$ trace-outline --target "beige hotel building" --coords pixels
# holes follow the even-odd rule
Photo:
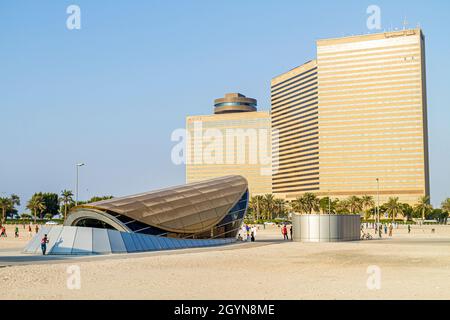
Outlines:
[[[279,131],[279,146],[277,158],[279,169],[273,176],[272,190],[276,196],[291,200],[305,192],[313,192],[320,196],[343,198],[353,195],[360,196],[365,195],[380,196],[380,204],[392,196],[398,196],[401,202],[414,204],[420,196],[429,195],[429,178],[424,36],[420,28],[390,32],[321,40],[317,40],[317,59],[300,66],[272,79],[271,84],[271,97],[272,105],[271,118],[272,128]]]
[[[271,150],[272,146],[270,116],[270,112],[257,111],[257,101],[238,93],[230,93],[214,101],[214,114],[208,115],[188,116],[186,120],[187,137],[186,142],[186,179],[187,183],[197,182],[229,175],[241,175],[247,179],[249,192],[252,195],[272,194],[272,155]]]

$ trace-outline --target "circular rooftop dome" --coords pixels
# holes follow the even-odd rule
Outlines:
[[[248,98],[243,95],[239,93],[227,93],[224,98],[215,99],[214,104],[215,110],[214,108],[214,113],[217,114],[233,113],[242,112],[253,112],[257,110],[256,105],[257,107],[257,100],[252,98]]]

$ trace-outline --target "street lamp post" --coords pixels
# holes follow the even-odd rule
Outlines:
[[[376,178],[377,184],[377,211],[376,209],[377,213],[377,223],[381,222],[380,221],[379,203],[379,178]]]
[[[328,213],[330,216],[331,212],[331,201],[330,194],[330,190],[328,190]]]
[[[79,167],[81,167],[85,165],[84,163],[80,163],[76,164],[76,199],[75,203],[76,207],[78,203],[78,194],[79,178]]]

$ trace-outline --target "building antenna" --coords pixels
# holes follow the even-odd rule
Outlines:
[[[403,30],[407,30],[406,29],[409,23],[408,22],[406,17],[405,15],[403,22]]]

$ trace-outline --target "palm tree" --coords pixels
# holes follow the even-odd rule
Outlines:
[[[432,210],[432,207],[430,203],[430,199],[429,196],[424,196],[420,197],[417,203],[414,208],[417,211],[422,213],[422,220],[425,220],[425,215]]]
[[[277,198],[275,199],[274,200],[274,209],[276,213],[278,219],[280,216],[284,216],[285,212],[285,202],[283,199]]]
[[[357,212],[362,210],[363,206],[360,198],[356,196],[351,196],[347,199],[347,203],[348,209],[352,214],[358,213]]]
[[[292,204],[293,210],[294,210],[301,213],[310,214],[314,211],[316,211],[316,212],[320,210],[320,204],[319,199],[315,194],[307,192],[293,201]]]
[[[68,190],[63,190],[61,193],[60,201],[62,201],[64,205],[64,220],[66,219],[67,215],[67,205],[73,202],[73,195],[72,191]]]
[[[441,208],[443,212],[444,211],[450,213],[450,198],[446,198],[441,204]]]
[[[406,221],[410,221],[412,219],[414,210],[411,205],[410,205],[406,203],[402,203],[402,213]]]
[[[387,213],[392,216],[392,221],[394,222],[396,217],[400,212],[400,215],[403,211],[403,206],[398,200],[400,199],[397,197],[390,197],[385,205]]]
[[[373,197],[368,195],[365,195],[361,197],[361,203],[362,207],[365,212],[365,213],[366,216],[369,211],[369,210],[373,208],[375,205],[375,203]],[[367,216],[364,218],[367,219]]]
[[[324,197],[319,200],[319,205],[320,211],[324,214],[328,213],[329,210],[331,206],[331,199],[327,196],[328,197]]]
[[[344,199],[345,200],[338,200],[335,205],[335,210],[337,214],[344,214],[349,213],[349,209],[348,201]]]
[[[36,225],[36,219],[38,212],[40,213],[46,210],[45,202],[44,201],[43,196],[39,194],[35,194],[28,202],[27,207],[29,209],[33,212],[34,216],[34,222]]]
[[[262,200],[265,213],[266,217],[266,219],[273,219],[274,201],[275,199],[273,194],[265,194]]]
[[[13,208],[13,203],[11,199],[12,198],[4,197],[0,197],[0,207],[2,210],[2,220],[1,218],[2,224],[5,224],[7,211]]]
[[[263,200],[263,196],[261,195],[257,195],[253,197],[255,198],[256,211],[256,217],[258,221],[261,217],[261,210],[263,206],[264,202]]]
[[[13,207],[16,206],[20,206],[21,202],[20,201],[20,197],[15,194],[12,194],[10,197]]]

